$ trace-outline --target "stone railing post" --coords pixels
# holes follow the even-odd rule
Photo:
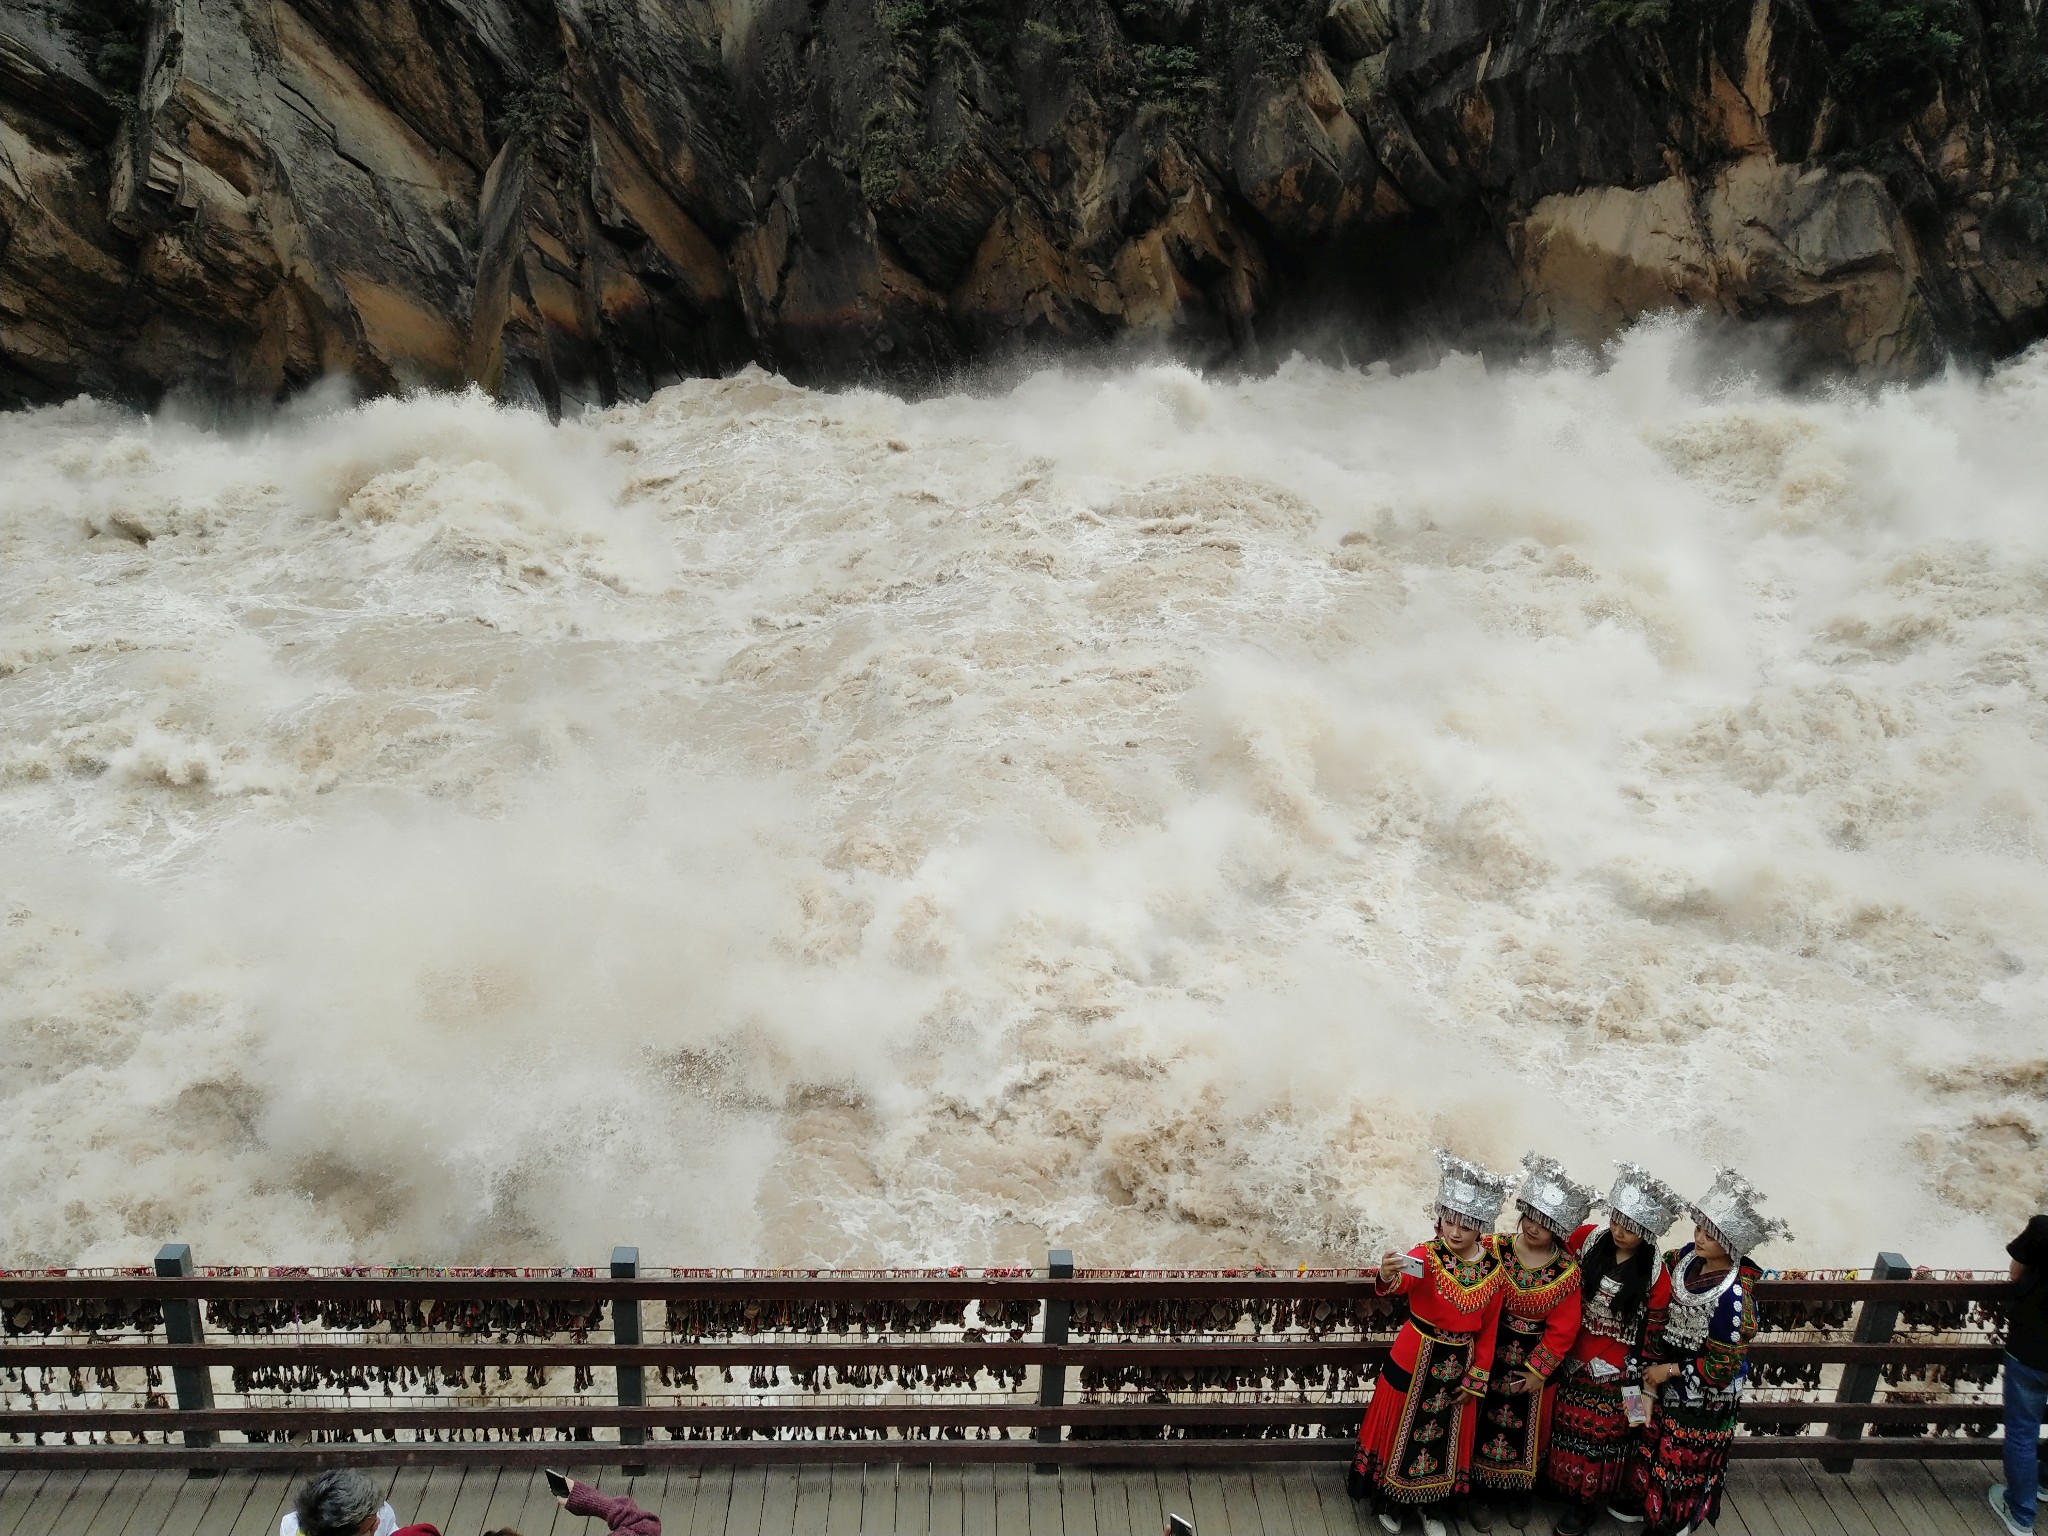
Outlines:
[[[640,1300],[636,1297],[616,1296],[612,1303],[614,1343],[622,1346],[642,1344],[643,1340]],[[645,1407],[644,1367],[636,1365],[621,1365],[616,1368],[617,1402],[621,1408]],[[614,1280],[638,1279],[639,1253],[637,1247],[620,1246],[613,1249],[610,1271]],[[645,1443],[646,1431],[643,1427],[622,1425],[619,1432],[621,1445],[640,1445]],[[624,1475],[631,1477],[645,1475],[646,1465],[629,1463],[622,1468]]]
[[[1049,1297],[1045,1300],[1041,1342],[1052,1347],[1068,1343],[1071,1301]],[[1066,1366],[1047,1364],[1040,1367],[1039,1401],[1040,1407],[1061,1407],[1065,1402]],[[1048,1252],[1047,1279],[1072,1279],[1075,1272],[1072,1250],[1054,1249]],[[1058,1443],[1062,1438],[1062,1427],[1056,1424],[1045,1424],[1035,1428],[1034,1438],[1041,1443]],[[1056,1473],[1059,1469],[1057,1462],[1037,1463],[1038,1473]]]
[[[174,1345],[200,1345],[204,1340],[200,1303],[196,1298],[165,1298],[161,1303],[167,1343]],[[215,1406],[209,1369],[202,1365],[173,1365],[172,1372],[177,1408],[185,1412],[210,1410]],[[189,1244],[165,1244],[155,1258],[155,1273],[161,1277],[189,1277],[194,1274],[194,1264]],[[213,1430],[187,1429],[183,1441],[190,1450],[212,1447],[218,1438]],[[215,1468],[189,1467],[188,1476],[205,1477],[218,1475]]]
[[[1856,1344],[1884,1344],[1892,1341],[1900,1310],[1900,1300],[1870,1300],[1863,1301],[1852,1339]],[[1837,1404],[1872,1404],[1882,1369],[1874,1364],[1855,1363],[1845,1366],[1836,1397]],[[1872,1267],[1871,1278],[1882,1281],[1905,1281],[1911,1279],[1912,1270],[1903,1257],[1893,1252],[1880,1252]],[[1829,1438],[1852,1443],[1862,1438],[1866,1430],[1863,1423],[1837,1422],[1829,1427]],[[1821,1467],[1830,1473],[1845,1474],[1852,1471],[1856,1458],[1848,1453],[1821,1457]]]

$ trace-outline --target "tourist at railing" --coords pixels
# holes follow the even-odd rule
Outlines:
[[[1600,1502],[1621,1498],[1631,1453],[1639,1434],[1642,1333],[1649,1304],[1666,1305],[1670,1280],[1659,1264],[1656,1244],[1685,1207],[1681,1196],[1636,1164],[1623,1163],[1606,1199],[1609,1218],[1604,1227],[1589,1223],[1576,1228],[1566,1244],[1581,1262],[1581,1329],[1558,1384],[1543,1472],[1544,1487],[1567,1502],[1555,1528],[1558,1536],[1583,1536],[1593,1525]]]
[[[353,1469],[337,1469],[319,1474],[303,1485],[280,1523],[280,1536],[440,1536],[435,1527],[425,1524],[399,1526],[395,1512],[385,1499],[382,1485],[366,1473]]]
[[[1408,1297],[1410,1312],[1383,1367],[1362,1425],[1349,1488],[1354,1499],[1375,1495],[1379,1524],[1389,1532],[1400,1532],[1405,1507],[1419,1507],[1425,1536],[1446,1536],[1446,1503],[1467,1493],[1478,1400],[1485,1395],[1508,1278],[1501,1261],[1481,1237],[1492,1228],[1515,1180],[1437,1149],[1441,1175],[1436,1203],[1437,1236],[1403,1255],[1388,1251],[1380,1263],[1379,1290]]]
[[[1696,1224],[1693,1241],[1665,1257],[1663,1271],[1669,1293],[1652,1302],[1646,1322],[1644,1388],[1650,1394],[1650,1422],[1629,1470],[1628,1487],[1652,1536],[1694,1532],[1718,1519],[1726,1467],[1746,1375],[1746,1352],[1757,1331],[1756,1286],[1762,1272],[1748,1257],[1756,1247],[1773,1237],[1790,1235],[1782,1222],[1759,1214],[1760,1193],[1740,1174],[1723,1167],[1705,1195],[1688,1209]]]
[[[2018,1288],[2009,1306],[2006,1350],[2002,1365],[2004,1420],[2003,1464],[2006,1482],[1990,1489],[1990,1504],[2012,1536],[2034,1531],[2037,1516],[2039,1443],[2048,1388],[2048,1215],[2036,1215],[2008,1246],[2012,1278]]]
[[[589,1485],[569,1478],[567,1495],[556,1498],[556,1503],[570,1514],[603,1517],[610,1532],[623,1536],[661,1536],[661,1522],[655,1514],[641,1508],[628,1496],[607,1497]],[[500,1533],[500,1536],[517,1536],[517,1533]]]
[[[1492,1234],[1486,1239],[1508,1276],[1489,1387],[1479,1407],[1471,1472],[1473,1495],[1464,1522],[1481,1533],[1493,1530],[1493,1503],[1507,1504],[1511,1522],[1519,1529],[1527,1523],[1536,1480],[1542,1464],[1554,1396],[1553,1381],[1581,1331],[1580,1267],[1565,1242],[1589,1215],[1597,1191],[1572,1181],[1556,1161],[1531,1152],[1523,1158],[1524,1179],[1516,1200],[1520,1219],[1516,1232]]]

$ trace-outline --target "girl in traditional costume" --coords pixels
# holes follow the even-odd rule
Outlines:
[[[1565,1241],[1583,1224],[1596,1198],[1596,1190],[1574,1183],[1555,1160],[1531,1152],[1522,1159],[1524,1178],[1516,1201],[1521,1219],[1517,1232],[1492,1234],[1486,1240],[1508,1276],[1488,1390],[1479,1407],[1471,1474],[1475,1497],[1465,1521],[1479,1532],[1491,1531],[1494,1519],[1487,1500],[1507,1500],[1511,1524],[1525,1526],[1533,1491],[1542,1464],[1554,1394],[1553,1381],[1580,1333],[1580,1267]]]
[[[1403,1506],[1418,1506],[1425,1536],[1446,1536],[1444,1504],[1467,1491],[1478,1400],[1486,1391],[1507,1275],[1501,1261],[1482,1239],[1495,1222],[1515,1180],[1438,1149],[1437,1236],[1404,1256],[1390,1251],[1382,1257],[1378,1290],[1406,1297],[1410,1311],[1379,1377],[1362,1426],[1350,1487],[1354,1498],[1377,1493],[1379,1524],[1390,1533],[1401,1531]]]
[[[1659,1266],[1656,1244],[1685,1206],[1671,1188],[1635,1164],[1619,1163],[1619,1173],[1605,1201],[1610,1214],[1605,1225],[1581,1224],[1566,1241],[1580,1264],[1581,1330],[1555,1388],[1542,1482],[1567,1505],[1556,1523],[1557,1536],[1582,1536],[1592,1528],[1600,1502],[1622,1497],[1631,1452],[1639,1431],[1628,1415],[1626,1395],[1641,1390],[1643,1334],[1649,1305],[1665,1306],[1670,1282]]]
[[[1661,1269],[1669,1291],[1660,1304],[1654,1298],[1646,1319],[1644,1390],[1653,1394],[1650,1423],[1631,1462],[1627,1483],[1645,1518],[1647,1536],[1686,1536],[1717,1520],[1728,1455],[1746,1374],[1746,1350],[1757,1330],[1755,1288],[1762,1273],[1749,1254],[1769,1238],[1790,1235],[1783,1223],[1757,1212],[1762,1195],[1738,1173],[1722,1167],[1709,1191],[1688,1209],[1697,1226],[1692,1242],[1666,1255]]]

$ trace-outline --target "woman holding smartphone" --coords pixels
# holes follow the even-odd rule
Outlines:
[[[1515,1181],[1438,1148],[1437,1236],[1403,1254],[1382,1255],[1377,1289],[1407,1297],[1410,1311],[1380,1375],[1361,1429],[1350,1489],[1355,1499],[1376,1492],[1378,1523],[1389,1532],[1401,1531],[1403,1506],[1418,1507],[1425,1536],[1447,1536],[1443,1505],[1467,1491],[1478,1400],[1486,1392],[1507,1276],[1498,1257],[1482,1239],[1494,1223]]]
[[[1757,1330],[1754,1290],[1762,1272],[1748,1255],[1767,1239],[1790,1235],[1783,1223],[1757,1212],[1763,1196],[1740,1174],[1722,1167],[1709,1191],[1688,1209],[1696,1224],[1693,1241],[1664,1257],[1662,1278],[1667,1291],[1661,1305],[1654,1297],[1646,1318],[1643,1390],[1650,1399],[1650,1425],[1638,1446],[1627,1477],[1629,1491],[1639,1503],[1649,1536],[1689,1533],[1717,1520],[1728,1455],[1746,1374],[1746,1351]]]
[[[1648,1308],[1668,1303],[1669,1282],[1657,1262],[1656,1244],[1685,1206],[1674,1190],[1634,1163],[1618,1163],[1619,1174],[1605,1200],[1610,1214],[1604,1226],[1588,1223],[1577,1227],[1565,1244],[1580,1261],[1581,1330],[1558,1380],[1541,1481],[1567,1504],[1554,1527],[1558,1536],[1582,1536],[1592,1528],[1600,1502],[1621,1496],[1631,1450],[1646,1414],[1641,1400],[1642,1342]]]
[[[1495,1352],[1493,1379],[1479,1408],[1471,1475],[1475,1498],[1464,1519],[1482,1534],[1493,1529],[1493,1512],[1485,1499],[1510,1500],[1510,1519],[1517,1529],[1525,1525],[1547,1438],[1554,1396],[1553,1381],[1581,1332],[1580,1268],[1566,1241],[1585,1222],[1597,1192],[1570,1179],[1556,1160],[1531,1152],[1522,1159],[1524,1178],[1517,1199],[1519,1229],[1486,1238],[1508,1276]]]

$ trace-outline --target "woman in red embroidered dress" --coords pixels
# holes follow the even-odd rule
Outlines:
[[[1403,1506],[1419,1506],[1425,1536],[1447,1536],[1442,1505],[1467,1491],[1478,1398],[1485,1394],[1507,1274],[1482,1237],[1498,1215],[1514,1180],[1438,1149],[1441,1177],[1436,1206],[1437,1237],[1402,1256],[1391,1252],[1382,1257],[1379,1289],[1407,1297],[1410,1311],[1379,1378],[1361,1429],[1350,1489],[1355,1498],[1376,1491],[1379,1523],[1388,1532],[1400,1532]]]
[[[1655,1243],[1683,1210],[1683,1201],[1671,1188],[1635,1164],[1619,1163],[1619,1174],[1606,1200],[1611,1216],[1604,1227],[1587,1222],[1572,1233],[1566,1244],[1581,1263],[1582,1330],[1558,1379],[1543,1470],[1543,1484],[1567,1503],[1555,1526],[1557,1536],[1583,1536],[1593,1525],[1600,1502],[1620,1497],[1637,1429],[1628,1416],[1628,1395],[1640,1389],[1642,1342],[1647,1309],[1667,1302],[1670,1282],[1658,1263]]]
[[[1577,1261],[1563,1243],[1589,1213],[1597,1192],[1573,1182],[1555,1160],[1532,1153],[1523,1158],[1524,1179],[1517,1203],[1521,1218],[1518,1232],[1491,1235],[1486,1239],[1508,1276],[1489,1389],[1480,1405],[1471,1474],[1475,1497],[1465,1521],[1482,1534],[1494,1526],[1487,1498],[1509,1500],[1509,1519],[1518,1528],[1525,1526],[1547,1439],[1556,1375],[1580,1333],[1580,1279]]]

